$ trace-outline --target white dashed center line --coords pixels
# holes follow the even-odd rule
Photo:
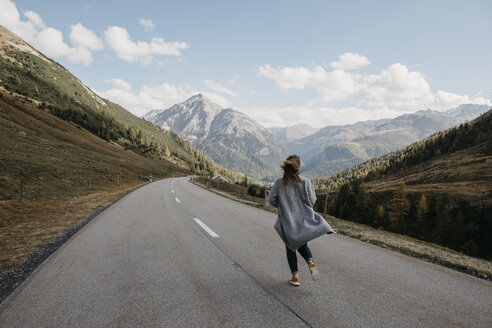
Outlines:
[[[194,221],[208,233],[211,237],[216,238],[220,236],[216,234],[216,233],[207,226],[200,220],[197,218],[193,218]]]
[[[181,203],[182,202],[178,199],[180,198],[175,197],[175,199],[177,203]]]
[[[172,190],[170,191],[173,193],[176,191]]]

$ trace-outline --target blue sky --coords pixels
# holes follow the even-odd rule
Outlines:
[[[345,124],[367,119],[377,119],[428,108],[445,110],[463,103],[489,103],[492,96],[492,62],[489,57],[492,52],[492,1],[144,1],[44,1],[0,0],[0,24],[19,35],[35,47],[67,68],[95,91],[140,116],[151,109],[166,108],[198,92],[202,92],[217,103],[239,109],[266,126],[281,126],[305,123],[318,127],[330,124]]]

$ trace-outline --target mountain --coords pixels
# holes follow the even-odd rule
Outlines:
[[[472,120],[490,109],[490,106],[486,105],[464,104],[457,107],[444,112],[447,116],[452,117],[458,117],[464,120]]]
[[[296,125],[285,127],[271,127],[267,129],[277,138],[277,140],[285,146],[289,143],[295,140],[301,139],[313,134],[318,130],[306,124],[296,124]]]
[[[459,124],[486,111],[490,107],[482,105],[466,104],[445,112],[441,112],[430,110],[422,110],[415,113],[402,115],[392,119],[386,119],[374,121],[363,121],[355,124],[342,126],[328,126],[305,138],[290,142],[287,146],[290,152],[300,155],[304,163],[303,174],[312,177],[318,177],[339,171],[353,165],[383,154],[405,147],[411,143],[437,132]]]
[[[194,144],[199,144],[205,140],[209,133],[212,122],[217,114],[219,114],[224,108],[214,103],[205,96],[201,94],[197,94],[183,102],[175,105],[166,110],[153,110],[141,117],[147,120],[162,128],[169,129],[178,134],[186,140]]]
[[[363,162],[329,176],[313,180],[313,184],[318,188],[330,190],[328,212],[340,218],[367,224],[442,245],[475,256],[492,259],[492,186],[492,109],[474,120],[434,134],[399,150]]]
[[[0,26],[0,87],[9,92],[37,105],[40,109],[48,111],[58,117],[76,124],[96,135],[106,140],[147,156],[158,156],[164,161],[169,161],[189,171],[210,174],[214,172],[220,172],[229,179],[236,181],[241,179],[240,175],[218,165],[194,147],[170,131],[160,129],[151,123],[136,116],[120,106],[100,97],[66,69],[54,61],[46,57],[14,34]]]
[[[270,181],[280,174],[279,165],[287,155],[287,151],[284,146],[280,144],[270,132],[246,115],[232,108],[224,108],[214,103],[202,94],[198,94],[183,102],[175,105],[166,110],[149,112],[142,117],[162,128],[167,128],[178,134],[211,157],[216,162],[232,170],[241,172],[253,178],[265,181]]]
[[[359,137],[379,125],[387,121],[388,120],[381,120],[377,121],[365,121],[356,123],[351,125],[339,126],[327,126],[319,130],[313,134],[301,139],[295,140],[291,142],[287,145],[288,150],[292,153],[298,154],[302,159],[305,166],[314,164],[316,158],[324,155],[321,155],[326,148],[331,145],[338,145],[343,147],[343,144]]]

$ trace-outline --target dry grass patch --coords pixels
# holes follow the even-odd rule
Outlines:
[[[27,258],[39,248],[54,241],[65,229],[78,224],[99,208],[137,187],[141,184],[136,184],[121,186],[117,189],[110,189],[76,197],[66,200],[54,200],[33,201],[25,200],[21,201],[15,200],[4,201],[0,202],[0,236],[0,275],[24,262]]]
[[[479,145],[435,158],[429,161],[419,164],[407,170],[373,181],[366,183],[368,191],[376,193],[392,193],[400,180],[404,180],[409,194],[441,195],[446,194],[452,199],[457,200],[465,200],[471,205],[489,206],[491,202],[492,166],[492,155],[487,155],[486,142]]]

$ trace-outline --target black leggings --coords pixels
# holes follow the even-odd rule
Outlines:
[[[298,272],[297,259],[296,252],[291,250],[286,246],[287,257],[290,269],[292,274],[294,274]],[[306,261],[306,262],[311,259],[313,258],[310,250],[306,243],[297,250]]]

